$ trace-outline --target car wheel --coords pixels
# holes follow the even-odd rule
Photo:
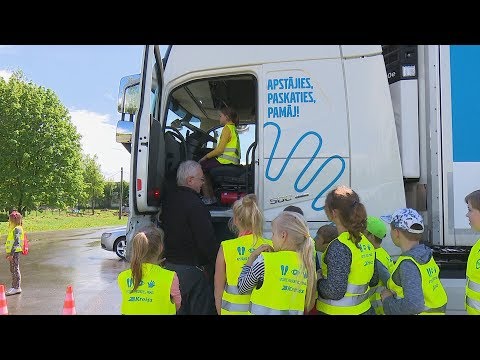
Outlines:
[[[120,258],[125,259],[126,243],[126,237],[122,236],[123,237],[119,237],[115,242],[113,248],[115,252]]]

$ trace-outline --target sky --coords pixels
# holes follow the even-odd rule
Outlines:
[[[0,45],[0,76],[7,79],[16,70],[21,70],[26,78],[37,85],[53,90],[65,107],[69,110],[72,122],[82,136],[81,143],[84,154],[97,155],[101,170],[107,181],[120,181],[121,170],[123,166],[123,179],[129,182],[130,166],[130,155],[123,145],[116,142],[115,137],[116,125],[121,116],[117,111],[117,99],[120,80],[123,76],[140,73],[144,45]]]

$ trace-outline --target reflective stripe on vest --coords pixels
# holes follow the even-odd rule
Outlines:
[[[336,239],[350,250],[352,257],[348,279],[347,288],[343,298],[338,300],[325,299],[318,296],[316,303],[316,309],[322,313],[334,315],[354,315],[361,314],[369,310],[371,306],[369,298],[370,294],[368,284],[372,277],[374,272],[375,251],[373,246],[362,233],[360,243],[356,244],[350,239],[350,232],[342,232]],[[328,265],[324,262],[329,250],[328,246],[325,254],[322,255],[322,272],[328,280]]]
[[[446,309],[446,304],[442,306],[437,308],[431,308],[425,307],[422,311],[422,312],[429,313],[445,313]]]
[[[358,294],[361,295],[365,293],[368,289],[368,285],[357,285],[348,283],[347,286],[346,292],[354,294]]]
[[[465,302],[467,307],[467,312],[470,314],[480,314],[480,300],[475,299],[470,296],[472,291],[476,293],[480,293],[480,284],[473,281],[467,277],[467,281],[466,288],[467,289],[466,294]],[[472,290],[470,291],[467,290]]]
[[[375,309],[380,308],[384,309],[383,308],[383,304],[381,300],[382,299],[378,299],[374,300],[370,299],[370,301],[372,305]]]
[[[377,286],[369,289],[369,296],[371,296],[375,294],[379,294],[384,290],[387,288],[384,286]],[[372,299],[371,300],[372,302]]]
[[[476,292],[480,292],[480,284],[473,281],[469,279],[467,279],[467,288],[468,288]]]
[[[307,288],[308,276],[307,272],[297,252],[284,250],[273,252],[266,252],[262,253],[264,264],[264,280],[262,285],[259,289],[255,287],[252,291],[250,301],[251,305],[250,310],[250,314],[259,314],[263,315],[270,314],[286,315],[289,314],[296,315],[303,314],[305,307],[305,300]]]
[[[221,307],[223,311],[224,310],[231,312],[245,312],[245,313],[249,311],[249,304],[238,304],[230,302],[226,300],[222,299],[222,303]]]
[[[231,136],[229,141],[226,146],[222,153],[218,157],[217,155],[217,160],[222,164],[233,164],[237,165],[240,164],[240,146],[238,134],[236,128],[234,124],[227,124],[224,126],[229,128]]]
[[[360,304],[369,298],[369,293],[364,293],[364,294],[345,297],[339,300],[334,300],[319,298],[318,297],[316,301],[324,303],[329,305],[342,307],[347,306],[354,306]]]
[[[224,289],[226,293],[235,295],[239,295],[240,294],[239,291],[238,286],[226,285]],[[243,294],[250,294],[251,292],[252,291],[245,293]]]
[[[369,289],[369,298],[372,305],[377,315],[384,315],[383,304],[381,300],[381,293],[386,287],[382,285],[378,285]]]
[[[480,310],[477,303],[480,303],[480,272],[478,268],[478,264],[480,264],[480,239],[472,246],[467,261],[466,274],[465,301],[465,307],[468,314],[480,315]]]
[[[433,257],[425,264],[418,263],[413,257],[409,256],[401,255],[397,260],[392,271],[392,276],[388,279],[387,286],[388,289],[394,292],[397,299],[404,298],[404,294],[403,287],[395,283],[393,275],[400,265],[402,261],[411,260],[416,265],[419,270],[421,279],[422,290],[424,297],[424,309],[418,314],[444,314],[444,313],[448,299],[447,295],[438,275],[440,270]]]
[[[257,315],[303,315],[303,309],[302,311],[294,310],[277,310],[263,306],[256,304],[251,304],[250,309],[250,313]]]
[[[225,264],[225,272],[226,280],[222,297],[221,315],[248,315],[248,306],[250,302],[251,292],[240,294],[237,286],[238,278],[244,265],[247,261],[251,253],[262,244],[266,244],[273,245],[271,241],[262,237],[254,237],[253,234],[246,234],[234,239],[224,240],[221,244],[223,252]]]
[[[376,314],[380,315],[384,315],[383,304],[381,300],[381,292],[386,288],[384,284],[380,278],[378,284],[370,289],[370,301],[374,309]],[[385,249],[381,247],[375,249],[376,261],[378,261],[377,265],[385,267],[390,275],[392,268],[393,270],[394,263],[391,257]]]
[[[223,159],[230,161],[233,164],[238,165],[240,163],[240,159],[238,157],[234,157],[227,155],[223,153],[217,157]]]
[[[466,304],[470,307],[476,310],[480,310],[480,301],[475,300],[467,297],[466,300]]]
[[[19,244],[15,247],[14,252],[21,252],[24,244],[24,231],[22,226],[18,225],[13,228],[9,229],[9,230],[7,234],[5,245],[5,251],[8,255],[9,254],[11,253],[15,238],[14,237],[14,232],[17,227],[21,230]]]

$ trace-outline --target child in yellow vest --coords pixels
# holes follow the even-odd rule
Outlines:
[[[468,314],[473,315],[480,315],[480,239],[478,239],[471,249],[467,260],[466,277],[466,286],[465,307]],[[469,224],[474,231],[480,232],[480,190],[476,190],[465,197],[465,202],[467,203],[468,211],[466,215],[469,220]]]
[[[256,197],[254,194],[248,194],[234,203],[232,207],[233,212],[233,216],[230,220],[230,226],[232,231],[238,234],[238,238],[222,241],[217,255],[214,280],[215,286],[215,301],[217,313],[223,315],[235,314],[238,315],[247,315],[250,301],[250,294],[241,295],[238,293],[237,280],[243,266],[247,261],[251,253],[260,246],[264,244],[272,245],[272,241],[267,239],[263,238],[263,216],[257,204]]]
[[[117,280],[122,296],[121,313],[125,315],[175,315],[181,304],[181,296],[177,274],[175,272],[165,269],[160,265],[163,260],[161,257],[164,247],[164,234],[161,229],[151,226],[136,234],[132,241],[131,268],[123,271],[119,274]]]
[[[409,208],[403,208],[396,211],[391,215],[381,216],[381,219],[390,224],[390,231],[392,240],[402,251],[391,271],[392,275],[387,282],[387,288],[381,292],[381,298],[385,315],[413,315],[417,314],[428,315],[440,315],[445,314],[447,301],[447,294],[439,278],[439,268],[433,257],[433,250],[424,244],[420,244],[424,230],[423,219],[416,210]]]
[[[382,246],[382,242],[387,233],[387,228],[384,222],[379,218],[372,216],[367,216],[367,227],[364,234],[369,241],[375,248],[376,265],[379,273],[379,282],[377,285],[370,288],[370,300],[372,305],[375,310],[376,314],[380,315],[384,314],[381,300],[380,293],[385,287],[390,275],[390,271],[392,270],[394,263],[387,251]]]
[[[369,287],[374,286],[378,283],[378,272],[376,268],[374,248],[363,234],[366,228],[367,218],[366,210],[357,193],[348,186],[340,185],[330,191],[325,200],[325,212],[329,220],[335,223],[338,233],[338,237],[329,243],[321,259],[321,271],[318,275],[317,287],[318,295],[316,307],[319,313],[333,315],[374,315],[375,313],[368,296]]]
[[[319,263],[320,261],[321,254],[323,254],[328,246],[329,243],[338,237],[338,231],[334,223],[330,223],[332,224],[327,224],[322,226],[318,229],[314,238],[315,242],[315,249],[318,255],[319,255],[318,259]]]
[[[21,214],[17,211],[12,211],[9,216],[8,231],[5,246],[6,258],[9,262],[9,266],[12,277],[12,287],[5,292],[6,297],[7,296],[13,295],[21,293],[21,276],[19,264],[19,256],[22,251],[24,243],[23,219]]]
[[[251,253],[238,279],[238,289],[240,294],[247,294],[251,292],[249,313],[257,315],[303,315],[305,311],[310,311],[315,303],[315,288],[316,276],[313,252],[314,245],[309,233],[308,225],[303,216],[295,212],[283,211],[272,221],[272,236],[273,248],[269,245],[262,245]]]
[[[201,165],[205,176],[205,180],[202,189],[203,198],[202,199],[206,205],[211,205],[217,202],[216,201],[212,181],[210,174],[210,169],[226,164],[230,164],[239,165],[241,157],[241,150],[239,137],[236,129],[239,125],[239,117],[236,111],[232,107],[224,106],[220,109],[219,120],[220,124],[224,126],[221,131],[220,139],[215,149],[214,149],[205,155],[198,161]]]
[[[316,263],[317,279],[321,271],[321,258],[323,253],[325,253],[326,249],[331,241],[332,241],[338,237],[338,231],[334,223],[330,223],[322,226],[318,229],[314,238],[315,246],[315,259]],[[313,307],[311,311],[307,315],[314,315],[318,314],[317,308]],[[318,292],[316,296],[318,298]]]

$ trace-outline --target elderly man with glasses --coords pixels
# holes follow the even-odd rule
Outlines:
[[[176,272],[179,279],[180,290],[182,295],[182,303],[177,315],[212,315],[216,314],[213,289],[213,272],[219,245],[216,239],[210,213],[201,199],[200,190],[205,180],[201,165],[194,161],[188,160],[181,163],[177,172],[177,186],[175,190],[168,193],[163,204],[161,219],[162,226],[165,233],[165,268]]]

